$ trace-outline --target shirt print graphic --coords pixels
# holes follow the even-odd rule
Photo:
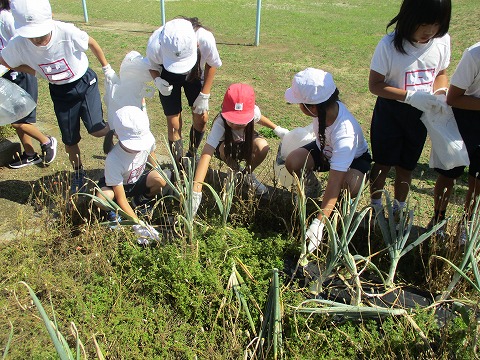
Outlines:
[[[140,177],[143,173],[145,168],[145,164],[133,170],[132,170],[129,175],[129,177],[127,181],[127,184],[133,184],[137,182]]]
[[[424,69],[426,70],[421,70],[407,71],[405,74],[405,90],[409,90],[429,92],[431,91],[433,83],[435,79],[435,69]]]
[[[51,63],[39,64],[39,66],[45,75],[49,82],[53,83],[67,80],[75,76],[65,59],[61,59]]]

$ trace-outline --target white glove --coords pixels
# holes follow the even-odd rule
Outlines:
[[[448,109],[449,105],[446,102],[447,95],[443,94],[438,94],[434,96],[437,98],[441,105],[440,107],[440,111],[443,113],[446,113]]]
[[[195,216],[199,208],[202,198],[202,192],[199,192],[193,191],[192,196],[192,206],[193,216]]]
[[[197,114],[203,114],[204,112],[209,110],[209,102],[210,94],[205,94],[201,92],[200,92],[193,104],[193,112]]]
[[[105,80],[114,84],[115,84],[119,83],[119,79],[114,70],[111,66],[112,65],[108,64],[102,67],[102,69],[104,74]]]
[[[404,102],[424,112],[438,112],[442,110],[442,102],[434,95],[429,93],[418,91],[407,91],[407,94],[405,98]]]
[[[154,80],[155,85],[161,94],[161,95],[165,96],[169,96],[171,94],[173,87],[173,85],[171,85],[165,80],[160,77],[156,77]]]
[[[310,240],[308,247],[308,252],[310,253],[314,251],[320,244],[322,240],[323,231],[324,227],[324,223],[322,222],[317,218],[313,220],[306,233],[306,237]]]
[[[278,126],[276,126],[273,130],[276,135],[281,139],[283,139],[284,135],[288,133],[289,131],[288,129]]]
[[[159,231],[155,230],[151,225],[143,223],[137,225],[133,225],[133,230],[138,237],[137,242],[142,245],[148,245],[150,240],[160,241],[160,236]]]

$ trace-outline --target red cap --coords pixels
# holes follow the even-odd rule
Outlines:
[[[238,83],[234,84],[230,85],[225,94],[222,106],[222,116],[228,121],[235,124],[242,125],[247,124],[254,119],[255,99],[254,89],[250,85]]]

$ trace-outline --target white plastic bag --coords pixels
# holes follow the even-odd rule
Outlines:
[[[284,136],[281,143],[278,148],[276,161],[274,165],[275,178],[278,180],[279,184],[289,189],[293,182],[293,178],[284,165],[286,159],[290,152],[307,144],[315,140],[316,138],[313,128],[313,122],[305,127],[299,127],[291,130]]]
[[[466,147],[461,136],[451,107],[447,106],[440,112],[424,112],[420,119],[426,127],[431,143],[431,149],[429,165],[432,168],[439,168],[444,170],[448,170],[460,166],[465,166],[469,165],[469,159]]]
[[[0,125],[4,125],[12,123],[25,117],[35,109],[36,103],[28,93],[20,87],[12,82],[0,77]]]

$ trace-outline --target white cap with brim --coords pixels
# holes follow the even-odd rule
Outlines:
[[[190,71],[195,65],[197,61],[197,41],[196,34],[190,21],[183,19],[175,19],[166,23],[159,35],[160,48],[162,53],[162,57],[163,67],[169,72],[177,74],[184,74]]]
[[[313,105],[323,103],[331,97],[335,91],[336,87],[331,74],[322,70],[313,68],[308,68],[295,75],[292,81],[292,86],[285,91],[285,100],[290,103],[295,104],[300,104],[300,103]]]
[[[149,119],[145,112],[138,107],[134,106],[124,106],[117,110],[109,121],[110,128],[114,130],[119,140],[125,148],[135,151],[150,151],[152,147],[155,143],[155,139],[149,128]]]
[[[54,26],[54,22],[52,18],[52,13],[50,4],[48,0],[11,0],[10,6],[12,14],[14,18],[14,26],[18,35],[25,38],[35,38],[45,36],[53,30]]]

